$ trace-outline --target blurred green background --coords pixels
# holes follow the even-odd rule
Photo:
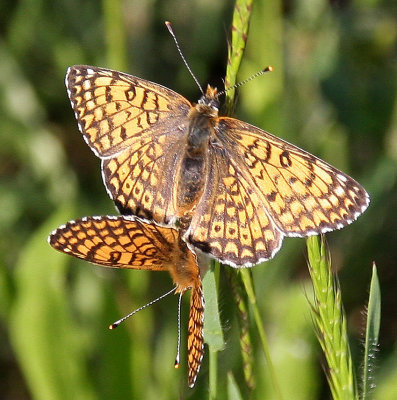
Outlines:
[[[68,220],[87,215],[116,214],[102,184],[98,161],[81,137],[63,84],[66,67],[77,63],[114,68],[163,84],[196,101],[200,94],[178,54],[163,22],[170,19],[185,55],[203,87],[208,82],[222,89],[234,0],[105,1],[41,0],[1,1],[0,8],[0,398],[10,400],[41,399],[200,399],[208,397],[208,353],[204,358],[195,389],[187,389],[185,353],[189,295],[184,299],[181,370],[173,370],[176,347],[176,297],[170,297],[138,314],[115,331],[108,331],[108,324],[171,288],[169,274],[132,271],[109,271],[55,252],[45,241],[50,231]],[[393,399],[397,391],[396,317],[397,171],[397,3],[393,0],[283,0],[256,0],[254,4],[247,49],[240,72],[241,81],[270,63],[275,71],[244,85],[239,92],[236,116],[301,146],[355,177],[370,193],[372,202],[367,212],[352,226],[326,235],[334,266],[339,272],[353,355],[359,376],[362,356],[362,340],[372,261],[376,261],[382,292],[382,316],[379,351],[374,362],[375,399]],[[315,335],[305,294],[310,295],[304,239],[287,239],[275,259],[253,269],[255,285],[276,371],[285,399],[328,399],[330,395],[322,368],[324,363]],[[225,337],[225,350],[219,354],[219,399],[239,398],[226,390],[226,380],[234,378],[243,394],[240,350],[233,302],[228,281],[222,271],[219,293],[220,315]],[[254,343],[256,387],[252,398],[274,398],[263,353]],[[122,23],[118,20],[117,7],[122,9]]]

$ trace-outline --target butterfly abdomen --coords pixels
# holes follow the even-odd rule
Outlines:
[[[186,156],[182,161],[179,174],[177,190],[177,208],[179,216],[182,216],[191,210],[197,203],[202,193],[204,184],[204,178],[206,174],[206,159],[199,157],[190,157]]]
[[[204,297],[200,280],[197,280],[196,284],[192,289],[190,304],[189,320],[188,327],[188,367],[189,371],[188,378],[188,382],[190,387],[194,386],[201,364],[204,352],[204,334],[203,330],[204,322]]]

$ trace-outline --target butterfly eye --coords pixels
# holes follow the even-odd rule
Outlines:
[[[203,105],[205,105],[216,111],[219,111],[219,102],[218,100],[213,98],[209,98],[208,96],[203,96],[199,99],[198,104]]]
[[[217,111],[219,111],[219,102],[216,100],[212,99],[208,102],[208,106]]]

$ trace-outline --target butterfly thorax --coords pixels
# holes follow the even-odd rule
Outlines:
[[[190,110],[188,116],[189,123],[188,127],[187,144],[186,153],[191,156],[202,156],[208,149],[209,137],[215,126],[217,124],[219,105],[217,94],[217,89],[210,86],[208,86],[206,92]]]
[[[192,107],[188,115],[188,132],[183,156],[179,165],[179,170],[177,176],[177,187],[175,201],[175,207],[180,217],[192,210],[197,203],[203,191],[208,166],[209,144],[209,139],[217,123],[218,111],[218,107],[217,92],[215,88],[208,86],[206,94],[201,98],[197,104]]]

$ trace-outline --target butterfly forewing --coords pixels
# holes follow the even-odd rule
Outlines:
[[[69,97],[81,130],[85,139],[94,152],[101,157],[107,157],[112,156],[127,148],[136,141],[138,141],[147,134],[152,140],[157,135],[177,129],[178,125],[184,122],[191,105],[185,98],[165,87],[127,74],[107,69],[85,66],[69,67],[65,80]]]
[[[116,71],[86,66],[75,66],[68,69],[66,80],[69,96],[83,136],[96,155],[102,158],[102,174],[105,185],[110,196],[115,202],[121,212],[168,224],[176,219],[177,212],[173,207],[174,202],[171,183],[175,181],[176,166],[180,161],[185,144],[185,136],[188,120],[187,116],[191,106],[187,100],[178,94],[157,84]]]
[[[62,252],[99,265],[117,268],[129,268],[143,270],[169,271],[176,285],[175,293],[183,293],[192,288],[189,316],[187,352],[188,364],[188,383],[190,387],[194,386],[200,367],[204,351],[203,327],[204,317],[204,302],[199,267],[195,256],[181,239],[177,230],[150,224],[132,217],[115,217],[104,216],[100,217],[86,217],[75,221],[71,221],[52,232],[48,239],[51,246]]]
[[[99,265],[110,267],[155,270],[166,270],[170,262],[172,253],[177,236],[177,232],[172,229],[146,224],[135,219],[127,219],[123,217],[88,217],[74,221],[71,221],[54,231],[49,237],[49,242],[51,246],[60,251]]]
[[[281,231],[288,236],[306,236],[338,229],[352,222],[367,208],[370,199],[362,186],[345,174],[314,156],[253,126],[237,120],[228,118],[220,118],[218,139],[227,143],[232,139],[238,146],[228,146],[230,158],[241,160],[241,172],[246,176],[268,212],[270,217]]]

